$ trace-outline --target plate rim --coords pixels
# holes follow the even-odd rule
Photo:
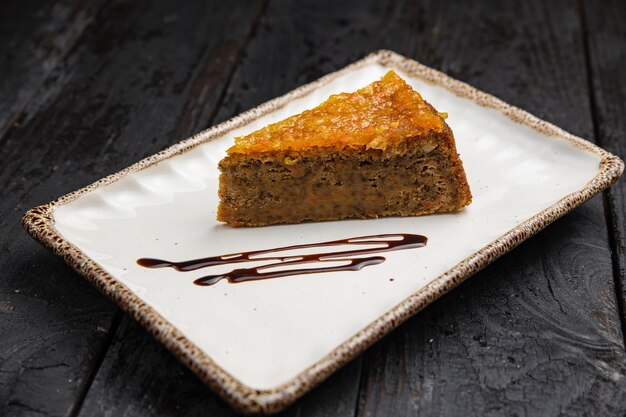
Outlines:
[[[226,402],[239,411],[246,413],[273,413],[285,408],[410,317],[490,263],[551,223],[617,181],[624,168],[624,163],[619,157],[586,140],[571,134],[556,126],[439,71],[389,50],[379,50],[345,67],[222,122],[78,190],[69,193],[51,202],[30,209],[22,216],[22,226],[36,240],[62,259],[145,328]],[[443,88],[462,98],[466,98],[482,106],[496,110],[514,122],[525,125],[556,140],[563,140],[586,152],[599,156],[600,161],[596,175],[585,186],[563,197],[558,201],[512,229],[463,260],[416,292],[410,295],[338,346],[324,357],[288,381],[270,389],[255,389],[241,382],[217,364],[204,352],[189,340],[172,324],[83,252],[64,238],[55,228],[54,210],[86,194],[217,138],[230,131],[274,111],[343,75],[373,63],[398,69],[414,77]]]

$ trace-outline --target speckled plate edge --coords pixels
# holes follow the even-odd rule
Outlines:
[[[147,329],[179,359],[234,408],[245,413],[273,413],[285,408],[400,324],[492,261],[615,182],[623,172],[624,164],[620,158],[581,138],[572,135],[557,127],[503,101],[415,61],[385,49],[371,54],[357,62],[221,123],[140,161],[121,171],[106,177],[86,187],[63,196],[53,202],[30,209],[22,218],[22,225],[31,236],[64,260]],[[378,318],[323,358],[288,382],[270,390],[257,390],[243,384],[219,366],[175,327],[75,246],[68,242],[55,228],[53,213],[55,209],[99,188],[115,182],[128,175],[142,170],[156,163],[180,154],[273,111],[342,75],[372,63],[377,63],[399,69],[410,75],[446,89],[458,96],[469,99],[482,106],[494,109],[515,122],[528,126],[542,133],[568,142],[584,151],[599,155],[600,161],[597,175],[582,188],[566,196],[548,208],[538,213],[470,256]]]

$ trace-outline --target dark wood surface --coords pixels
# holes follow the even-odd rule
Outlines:
[[[599,5],[591,1],[462,2],[357,0],[192,2],[110,0],[10,1],[0,3],[0,245],[0,416],[227,416],[235,413],[134,322],[75,273],[20,231],[19,218],[25,210],[95,181],[196,132],[341,67],[379,48],[391,49],[443,71],[597,143],[622,157],[626,156],[626,3],[614,0]],[[624,345],[626,242],[624,182],[620,181],[603,195],[589,201],[478,274],[410,320],[293,405],[283,415],[306,416],[626,416],[626,351]]]

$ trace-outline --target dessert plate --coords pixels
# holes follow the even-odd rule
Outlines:
[[[389,51],[379,51],[351,65],[209,129],[80,190],[26,212],[22,222],[27,231],[127,311],[230,404],[241,411],[268,413],[282,409],[416,312],[507,251],[617,180],[623,169],[623,162],[617,157],[542,120],[430,68]],[[472,205],[456,214],[286,225],[257,228],[233,228],[216,222],[218,174],[217,165],[234,138],[319,104],[331,94],[355,90],[380,78],[388,69],[394,69],[440,111],[447,112],[474,197]],[[208,274],[206,269],[180,273],[172,268],[150,269],[137,265],[137,258],[150,257],[176,261],[381,234],[417,234],[428,236],[427,246],[383,253],[385,260],[357,271],[306,274],[234,284],[223,280],[211,286],[194,286],[194,280]],[[241,265],[232,264],[212,267],[211,273],[222,274]],[[289,255],[311,253],[309,247]]]

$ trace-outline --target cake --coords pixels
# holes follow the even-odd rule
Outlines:
[[[254,226],[390,216],[412,216],[457,211],[470,204],[472,197],[461,160],[458,155],[453,134],[444,119],[447,115],[438,112],[392,70],[380,79],[355,92],[333,95],[316,107],[238,138],[218,165],[220,170],[218,220],[234,226]]]

